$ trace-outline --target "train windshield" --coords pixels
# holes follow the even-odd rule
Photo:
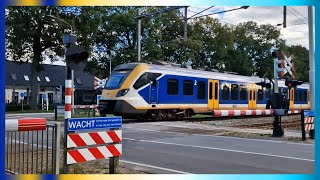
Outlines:
[[[106,81],[106,85],[105,88],[109,90],[114,89],[120,88],[120,87],[130,73],[132,71],[114,71],[111,75],[107,82]]]
[[[114,89],[119,88],[119,87],[122,83],[124,79],[124,76],[126,75],[122,75],[120,74],[118,75],[114,75],[109,78],[106,84],[106,89]]]

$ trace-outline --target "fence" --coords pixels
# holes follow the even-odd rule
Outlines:
[[[305,141],[306,139],[306,131],[309,131],[310,138],[312,139],[316,138],[313,136],[315,136],[314,119],[314,113],[312,111],[304,110],[303,110],[301,114],[301,124],[302,136],[302,140]]]
[[[95,117],[96,115],[97,106],[95,105],[77,105],[72,107],[74,107],[74,115],[80,115],[82,114],[86,116],[87,117]],[[55,106],[54,110],[55,114],[55,120],[58,120],[58,115],[60,115],[64,116],[65,110],[65,106],[61,105],[60,106],[56,105]]]
[[[7,173],[14,174],[59,174],[60,148],[60,135],[61,129],[60,124],[56,123],[57,124],[47,124],[45,130],[33,130],[27,129],[14,131],[6,132],[6,156],[5,169]]]

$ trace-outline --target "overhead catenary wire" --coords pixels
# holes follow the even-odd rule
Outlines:
[[[288,7],[300,15],[307,20],[309,19],[303,15],[292,7]]]
[[[188,19],[202,18],[200,17],[208,16],[216,14],[219,14],[232,11],[243,9],[246,9],[250,6],[241,6],[241,7],[228,10],[221,11],[207,14],[194,17]]]
[[[214,7],[215,6],[211,6],[199,12],[197,12],[193,15],[188,18],[189,19],[199,14],[203,13],[203,12],[208,10]]]
[[[294,13],[289,9],[287,10],[302,22],[302,23],[306,24],[308,23],[306,23]]]

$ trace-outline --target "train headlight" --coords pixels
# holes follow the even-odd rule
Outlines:
[[[123,89],[119,91],[117,95],[117,97],[118,97],[126,95],[129,91],[129,89]]]

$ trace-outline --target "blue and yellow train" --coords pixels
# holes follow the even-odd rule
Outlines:
[[[210,114],[215,110],[244,110],[265,109],[269,97],[273,90],[260,87],[256,83],[262,80],[258,77],[253,77],[224,73],[173,67],[168,66],[143,63],[129,63],[117,66],[113,71],[106,84],[105,88],[102,93],[102,98],[99,103],[100,114],[104,116],[109,113],[122,116],[126,118],[132,117],[137,118],[151,118],[155,120],[166,119],[179,119],[196,114]],[[286,95],[290,103],[290,109],[310,109],[309,90],[309,84],[303,84],[294,89],[288,90],[285,84],[284,80],[279,80],[279,91]]]

